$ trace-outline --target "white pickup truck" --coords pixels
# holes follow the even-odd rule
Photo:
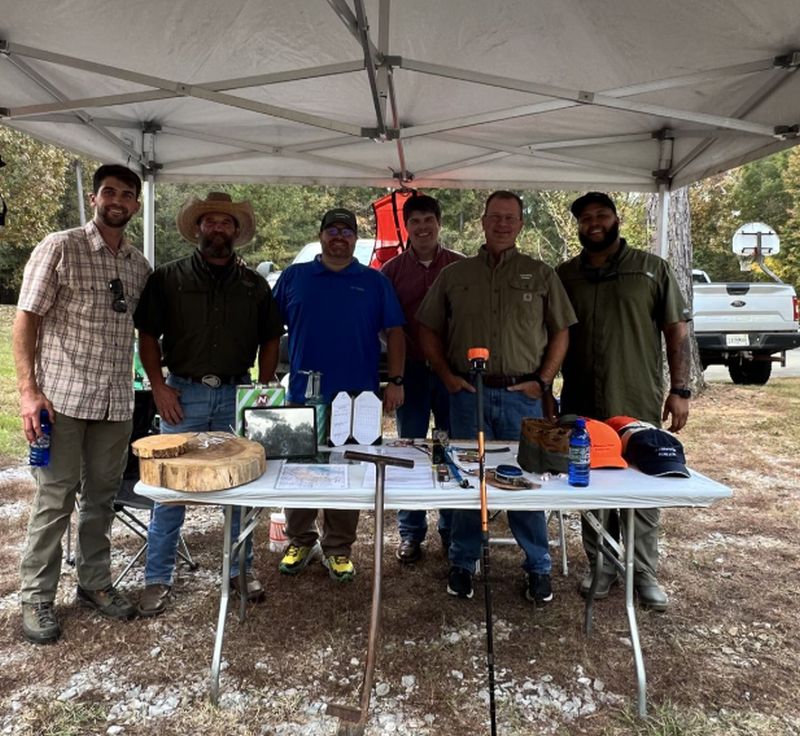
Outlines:
[[[694,303],[693,308],[694,330],[703,367],[713,364],[727,365],[732,381],[738,384],[765,384],[771,375],[772,363],[778,361],[785,365],[785,351],[800,346],[800,327],[798,323],[798,299],[791,284],[751,282],[712,283],[705,271],[693,270]]]

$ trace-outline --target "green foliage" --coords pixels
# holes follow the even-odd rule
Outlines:
[[[781,239],[781,252],[778,256],[766,259],[766,264],[788,283],[800,285],[800,238],[797,234],[800,223],[800,149],[794,148],[692,185],[690,189],[694,267],[706,270],[714,281],[768,281],[769,277],[756,268],[741,273],[737,260],[730,250],[734,232],[745,223],[757,221],[766,223],[777,231]]]
[[[776,273],[785,281],[794,285],[800,291],[800,148],[796,147],[787,154],[786,165],[782,173],[782,182],[790,204],[787,210],[787,216],[784,226],[779,232],[781,236],[781,253],[773,262]]]
[[[742,280],[737,261],[731,252],[730,243],[733,234],[739,226],[738,214],[731,205],[732,199],[741,177],[741,170],[736,170],[715,176],[693,185],[688,189],[692,216],[693,267],[705,270],[714,281],[731,281]]]
[[[0,232],[0,284],[7,298],[15,295],[21,282],[23,268],[32,249],[46,234],[54,229],[65,187],[65,174],[70,158],[69,154],[58,148],[37,142],[25,135],[6,127],[0,127],[0,151],[7,166],[0,171],[0,187],[8,206],[6,225]]]
[[[19,403],[11,345],[11,331],[16,309],[9,305],[0,305],[0,468],[20,464],[29,449],[22,433],[22,424],[19,412]]]
[[[77,193],[77,176],[80,171],[83,198],[84,216],[86,222],[92,218],[92,210],[89,198],[92,191],[92,180],[94,172],[99,166],[99,162],[83,157],[72,157],[65,172],[65,186],[60,205],[60,209],[55,226],[55,230],[64,230],[77,227],[82,224]]]

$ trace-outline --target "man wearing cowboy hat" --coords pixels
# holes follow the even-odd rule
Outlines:
[[[272,380],[277,363],[279,338],[283,331],[281,316],[264,279],[237,259],[234,248],[251,240],[255,232],[254,214],[250,202],[233,202],[227,193],[210,192],[205,200],[190,198],[177,215],[177,229],[184,239],[198,246],[190,256],[158,267],[148,280],[134,318],[139,331],[141,360],[152,386],[153,397],[161,419],[161,433],[196,431],[230,431],[235,422],[235,385],[250,382],[249,370],[258,355],[258,382]],[[151,616],[164,611],[172,584],[178,541],[186,507],[156,503],[150,519],[144,589],[139,606],[140,615]],[[252,541],[247,542],[247,598],[260,601],[264,596],[263,588],[252,572]],[[238,591],[238,558],[233,558],[231,588]],[[233,538],[238,537],[239,513],[233,513]],[[164,380],[162,362],[170,371]]]

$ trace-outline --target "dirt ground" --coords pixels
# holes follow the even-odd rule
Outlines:
[[[575,588],[584,570],[577,515],[568,518],[569,577],[554,574],[555,602],[537,610],[523,598],[518,548],[492,547],[499,734],[620,734],[709,736],[800,734],[800,647],[797,610],[800,600],[797,541],[800,524],[800,379],[774,379],[764,388],[714,384],[693,405],[689,426],[681,434],[691,467],[733,488],[734,496],[707,509],[676,509],[664,511],[661,579],[672,601],[667,613],[638,612],[648,679],[649,720],[639,721],[634,714],[635,681],[621,589],[596,605],[594,633],[588,640],[582,632],[583,606]],[[336,734],[337,721],[323,713],[326,702],[355,704],[363,671],[369,616],[373,516],[363,513],[355,556],[359,576],[352,585],[336,585],[318,564],[296,579],[281,577],[264,528],[257,536],[256,570],[270,593],[266,603],[250,607],[244,624],[228,615],[219,708],[208,702],[208,676],[218,603],[221,515],[216,509],[190,509],[184,532],[200,569],[179,568],[172,607],[160,618],[112,623],[74,604],[74,569],[65,564],[58,601],[64,636],[56,645],[34,647],[21,639],[17,572],[33,487],[23,472],[6,471],[0,475],[0,541],[4,563],[0,572],[0,734],[73,735],[279,734],[288,736]],[[484,607],[480,584],[472,601],[455,600],[445,594],[447,567],[435,535],[429,537],[423,563],[401,567],[392,554],[398,540],[394,513],[388,513],[383,632],[368,734],[460,735],[489,733],[485,666]],[[137,545],[121,525],[114,525],[114,567],[119,570]],[[134,597],[142,586],[142,567],[137,565],[121,586]],[[492,533],[504,534],[502,521]]]

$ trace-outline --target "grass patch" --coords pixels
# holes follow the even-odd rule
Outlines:
[[[27,444],[21,430],[21,422],[19,414],[19,402],[11,344],[11,331],[16,309],[13,305],[0,305],[0,468],[21,464],[27,454]]]
[[[18,732],[23,736],[85,736],[85,734],[105,732],[106,712],[104,707],[96,703],[86,703],[56,700],[29,705],[20,717],[21,730]]]
[[[676,705],[668,700],[655,707],[651,707],[647,718],[643,720],[638,718],[633,709],[626,709],[619,714],[619,727],[613,726],[606,731],[607,736],[677,736],[768,736],[792,733],[790,724],[786,719],[768,715],[738,711],[734,714],[724,709],[715,714],[709,714],[699,709]]]

